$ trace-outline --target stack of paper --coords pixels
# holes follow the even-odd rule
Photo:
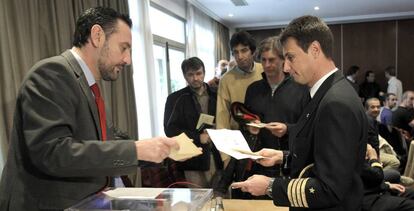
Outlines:
[[[169,158],[170,158],[176,161],[182,161],[202,154],[202,151],[193,143],[192,139],[189,139],[187,135],[184,133],[182,133],[178,136],[174,137],[180,147],[180,149],[178,150],[172,149],[170,153]]]

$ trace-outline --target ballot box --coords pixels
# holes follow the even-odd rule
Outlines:
[[[198,189],[176,188],[171,189],[159,188],[112,188],[89,197],[69,208],[65,209],[65,211],[105,211],[109,210],[128,211],[211,211],[211,201],[213,194],[212,189]]]

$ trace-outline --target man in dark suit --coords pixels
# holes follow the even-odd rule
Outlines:
[[[303,16],[292,21],[282,33],[281,38],[285,59],[285,67],[298,83],[307,85],[310,89],[311,100],[304,110],[296,125],[287,131],[282,123],[275,125],[274,134],[279,136],[289,132],[290,153],[287,157],[280,151],[268,149],[264,149],[258,152],[263,156],[270,157],[257,161],[263,165],[270,166],[280,162],[291,167],[290,178],[271,178],[261,175],[254,175],[244,182],[232,184],[234,188],[240,188],[255,195],[262,195],[267,194],[272,197],[275,204],[281,206],[289,206],[291,210],[327,210],[331,211],[360,210],[363,196],[363,187],[360,174],[365,155],[366,146],[367,122],[364,110],[356,93],[332,61],[333,36],[327,25],[319,18],[312,16]]]
[[[111,141],[110,128],[107,133],[103,104],[99,91],[95,92],[96,81],[103,80],[112,81],[117,79],[124,66],[131,64],[131,21],[128,17],[108,8],[97,7],[86,10],[77,20],[73,43],[74,47],[60,55],[43,60],[34,65],[22,84],[16,104],[13,128],[7,162],[0,182],[0,210],[62,210],[71,206],[85,198],[104,189],[108,185],[109,177],[135,173],[139,160],[160,162],[167,157],[172,147],[178,147],[174,139],[160,137],[138,141],[131,140],[119,141]]]

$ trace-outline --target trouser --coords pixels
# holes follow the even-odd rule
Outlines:
[[[370,211],[414,211],[414,191],[410,189],[406,189],[405,193],[398,195],[394,195],[387,191],[381,193],[377,193],[364,196],[363,205],[363,210]]]
[[[203,188],[211,188],[211,180],[216,172],[216,167],[213,156],[212,154],[210,157],[210,166],[209,170],[205,171],[184,171],[185,177],[187,182],[189,182],[195,185],[197,185]]]

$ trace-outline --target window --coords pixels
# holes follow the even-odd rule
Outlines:
[[[156,101],[158,102],[157,111],[158,115],[157,117],[158,131],[158,135],[164,135],[163,126],[163,121],[165,105],[166,100],[169,94],[182,88],[186,86],[186,83],[183,77],[181,70],[181,63],[184,59],[184,51],[175,50],[166,48],[166,46],[162,46],[154,44],[153,46],[154,52],[155,71],[156,85],[157,89],[151,92],[155,93]],[[169,53],[168,57],[169,59],[169,68],[167,68],[167,54],[166,56],[167,49]],[[170,71],[167,70],[170,69]]]
[[[207,81],[215,77],[215,54],[214,50],[215,42],[213,33],[212,28],[211,20],[207,20],[209,21],[204,24],[202,24],[196,23],[196,24],[195,28],[197,37],[196,35],[197,54],[199,58],[203,61],[205,68],[205,81]]]
[[[159,9],[155,8],[155,4],[150,7],[150,21],[152,32],[155,35],[184,44],[185,42],[185,25],[184,21],[174,17],[164,12]]]
[[[153,43],[155,74],[155,81],[157,89],[152,91],[155,95],[157,106],[156,133],[155,135],[164,135],[163,122],[165,103],[169,94],[186,86],[186,82],[182,74],[181,68],[181,64],[185,57],[185,21],[160,9],[155,5],[151,5],[149,14],[150,18],[151,27],[153,34],[154,43]]]

